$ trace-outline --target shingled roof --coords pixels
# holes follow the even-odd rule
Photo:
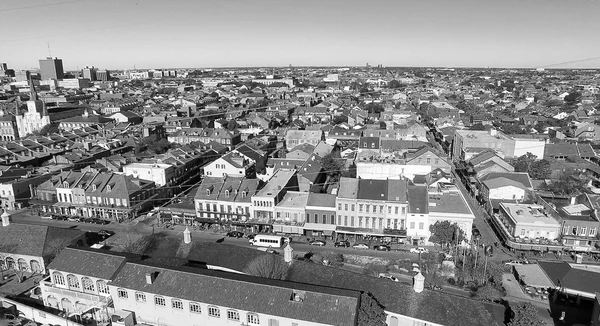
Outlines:
[[[60,228],[48,226],[34,225],[14,223],[10,223],[8,226],[0,227],[0,252],[22,255],[28,255],[36,257],[47,257],[53,255],[59,250],[71,244],[71,243],[85,234],[83,231],[71,229]]]

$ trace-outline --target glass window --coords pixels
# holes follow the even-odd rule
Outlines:
[[[97,284],[98,292],[104,294],[110,294],[109,288],[106,283],[105,281],[98,281]]]
[[[391,209],[392,209],[390,205],[388,208],[388,214],[391,214]]]
[[[338,205],[338,210],[342,210],[342,205],[340,202]]]
[[[403,206],[401,210],[401,213],[404,214],[405,214],[405,209],[407,209]]]
[[[128,298],[128,292],[124,289],[117,289],[117,294],[119,298],[126,298],[124,299]]]
[[[355,204],[351,204],[351,211],[354,211],[355,209]]]
[[[399,206],[395,206],[394,209],[395,214],[398,214],[398,210],[399,212],[398,207]]]
[[[92,280],[86,277],[83,277],[82,280],[83,289],[87,291],[94,291],[94,284]]]
[[[172,299],[172,308],[174,309],[183,310],[183,302],[180,300]]]
[[[218,307],[210,306],[212,307],[208,307],[208,315],[212,317],[216,317],[219,318],[220,316],[220,309]]]
[[[345,216],[344,219],[344,226],[347,226],[348,224],[348,216]]]
[[[415,228],[415,222],[410,222],[410,228],[413,229]]]
[[[240,319],[239,312],[235,310],[227,310],[227,319],[230,320],[235,321],[239,321]]]
[[[154,300],[155,305],[162,306],[166,306],[166,301],[163,297],[157,296],[156,297],[155,295]]]
[[[136,291],[135,296],[136,301],[141,302],[146,302],[146,297],[145,293],[137,292]]]
[[[260,324],[259,320],[259,316],[256,314],[252,313],[248,313],[247,316],[247,321],[249,325],[256,325]]]
[[[191,302],[189,306],[190,308],[190,312],[200,314],[201,312],[201,308],[200,304]]]
[[[61,285],[65,285],[65,281],[64,276],[60,273],[58,272],[54,272],[53,275],[54,284]]]
[[[363,212],[363,204],[359,204],[359,212]]]
[[[384,212],[384,207],[385,206],[381,205],[379,207],[379,212],[382,213]]]
[[[74,288],[78,289],[80,288],[79,281],[76,276],[70,274],[67,276],[67,280],[69,288]]]
[[[344,210],[347,211],[348,211],[348,204],[344,204]]]
[[[424,223],[423,222],[419,222],[419,229],[421,229],[421,231],[424,227]]]

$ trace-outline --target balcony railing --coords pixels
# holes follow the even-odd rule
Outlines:
[[[74,290],[62,288],[55,286],[48,278],[40,282],[46,292],[58,294],[64,296],[86,300],[92,303],[97,303],[102,306],[108,305],[113,299],[109,296],[102,296],[94,294],[86,293]]]

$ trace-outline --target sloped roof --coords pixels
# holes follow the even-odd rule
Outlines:
[[[483,185],[484,183],[488,189],[492,189],[499,188],[507,186],[512,186],[526,190],[527,190],[527,187],[526,187],[521,183],[505,177],[500,177],[496,178],[483,181]]]
[[[531,180],[528,174],[524,172],[491,172],[486,175],[480,178],[480,182],[484,182],[488,180],[499,178],[505,178],[521,184],[527,188],[532,188]]]
[[[409,213],[418,214],[428,214],[428,207],[429,209],[428,200],[428,191],[427,186],[408,186],[408,195]]]
[[[126,262],[126,257],[112,252],[108,253],[97,251],[92,251],[82,250],[78,248],[64,248],[49,265],[48,268],[64,272],[88,276],[105,280],[109,280],[113,278],[118,270]]]
[[[34,256],[37,257],[43,257],[54,254],[59,250],[71,244],[72,242],[86,233],[79,230],[59,228],[48,226],[12,223],[5,227],[0,227],[0,252]]]
[[[336,199],[336,195],[323,193],[318,193],[310,192],[308,198],[308,200],[306,206],[322,207],[335,208]]]

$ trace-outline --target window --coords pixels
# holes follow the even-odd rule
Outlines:
[[[363,212],[363,204],[359,204],[359,212]]]
[[[351,224],[349,225],[353,227],[354,225],[354,217],[351,217],[350,222]]]
[[[239,312],[235,310],[227,310],[227,319],[230,320],[235,321],[239,321],[240,319]]]
[[[401,210],[401,213],[404,214],[405,214],[406,209],[407,208],[403,206]]]
[[[180,300],[172,299],[172,308],[174,309],[183,310],[183,302]]]
[[[128,292],[126,290],[122,289],[117,289],[117,294],[119,298],[123,298],[127,299],[128,297]]]
[[[84,290],[87,291],[94,291],[94,284],[92,280],[86,277],[83,277],[82,280],[82,285]]]
[[[582,236],[586,236],[587,228],[588,227],[582,227],[580,230],[580,235]]]
[[[430,164],[431,162],[431,158],[428,157],[427,160],[427,164]]]
[[[421,222],[419,224],[419,229],[422,230],[423,230],[424,226],[424,224],[425,223]]]
[[[212,317],[215,317],[220,318],[220,309],[216,307],[212,306],[210,307],[208,307],[208,315]]]
[[[73,288],[78,289],[80,288],[79,281],[76,276],[70,274],[68,275],[67,276],[67,280],[69,288]]]
[[[379,212],[382,213],[384,212],[384,207],[385,206],[381,205],[379,207]]]
[[[259,320],[259,316],[256,314],[252,313],[248,313],[247,316],[247,320],[248,324],[252,324],[256,325],[260,323]]]
[[[388,214],[391,214],[391,208],[392,210],[391,206],[389,207],[388,208]]]
[[[348,216],[345,216],[344,219],[344,226],[347,226],[348,224]]]
[[[135,295],[135,297],[136,301],[141,302],[146,302],[146,296],[145,294],[140,292],[136,292]]]
[[[592,237],[596,235],[596,228],[591,228],[589,234],[590,237]]]
[[[355,204],[351,204],[351,211],[354,211],[355,209]]]
[[[61,273],[57,272],[54,272],[53,275],[54,284],[61,285],[65,285],[65,282],[64,277]]]
[[[360,215],[358,218],[358,226],[361,227],[362,227],[362,218]]]
[[[324,213],[322,216],[322,223],[324,224],[328,223],[326,221],[326,216]]]
[[[341,215],[338,215],[338,224],[337,222],[338,225],[342,225],[342,219]]]
[[[335,224],[335,215],[331,215],[330,218],[330,224],[333,224],[331,225]]]
[[[391,224],[391,220],[389,219],[387,219],[387,228],[390,228]]]
[[[396,206],[395,208],[394,206],[394,210],[395,214],[398,214],[398,207]]]
[[[369,213],[370,209],[370,205],[366,204],[368,205],[364,205],[366,206],[366,212]],[[374,209],[375,211],[375,206]]]
[[[526,230],[522,229],[520,231],[520,236],[525,236],[525,231]]]
[[[164,298],[159,296],[155,296],[154,299],[154,301],[155,305],[162,306],[166,306],[166,302]]]
[[[189,306],[190,312],[200,314],[201,312],[201,306],[197,303],[193,303],[192,301]]]
[[[347,211],[348,211],[348,204],[344,204],[344,210]]]
[[[415,227],[415,222],[410,222],[410,229],[414,229]]]
[[[97,284],[98,292],[104,294],[110,294],[109,289],[105,281],[98,281]]]

